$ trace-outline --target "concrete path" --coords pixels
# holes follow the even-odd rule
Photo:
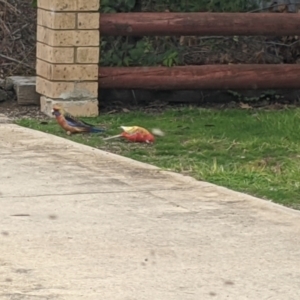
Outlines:
[[[64,139],[9,124],[0,124],[0,300],[39,300],[43,299],[68,300],[98,300],[102,299],[123,300],[198,300],[204,299],[300,300],[300,213],[274,204],[190,178],[162,171],[156,168],[68,141]]]

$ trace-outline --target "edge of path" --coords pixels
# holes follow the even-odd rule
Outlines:
[[[135,167],[142,168],[150,170],[159,170],[161,174],[165,174],[174,178],[175,180],[183,182],[196,187],[196,188],[211,187],[222,193],[229,194],[233,196],[246,199],[244,200],[250,201],[262,208],[272,208],[278,211],[293,215],[300,216],[300,211],[278,204],[269,200],[259,198],[240,192],[235,191],[225,187],[220,186],[207,182],[203,181],[199,181],[194,178],[193,177],[170,171],[166,171],[158,167],[145,163],[141,162],[119,155],[95,148],[82,144],[54,135],[40,131],[24,127],[15,124],[10,120],[0,113],[0,126],[6,126],[8,130],[12,130],[15,128],[26,133],[26,134],[38,137],[47,137],[54,142],[56,140],[67,145],[71,145],[79,150],[89,152],[95,154],[95,152],[102,156],[106,156],[113,160],[120,162],[126,163],[130,165]]]

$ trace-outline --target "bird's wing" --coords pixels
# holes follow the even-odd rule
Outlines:
[[[67,113],[66,112],[64,116],[67,122],[70,126],[76,127],[80,127],[89,128],[93,126],[91,125],[86,123],[78,119]]]
[[[82,120],[79,121],[81,122],[85,125],[92,127],[96,126],[94,125],[93,125]]]
[[[79,119],[68,113],[65,113],[64,115],[67,121],[68,120],[69,120],[73,122],[77,122],[78,124],[85,125],[89,127],[94,127],[96,126],[85,121]]]

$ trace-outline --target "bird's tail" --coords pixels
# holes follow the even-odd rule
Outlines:
[[[108,140],[120,137],[122,136],[122,134],[118,134],[118,135],[108,137],[103,139],[104,140]]]
[[[92,127],[90,132],[93,133],[98,133],[106,131],[105,130],[105,129],[97,127]]]

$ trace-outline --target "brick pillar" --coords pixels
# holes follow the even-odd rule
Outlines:
[[[99,23],[99,8],[100,0],[38,0],[37,50],[37,60],[36,67],[37,77],[36,90],[41,96],[41,111],[50,115],[53,105],[57,103],[63,105],[67,111],[75,116],[94,116],[98,115],[98,70],[100,44]]]

